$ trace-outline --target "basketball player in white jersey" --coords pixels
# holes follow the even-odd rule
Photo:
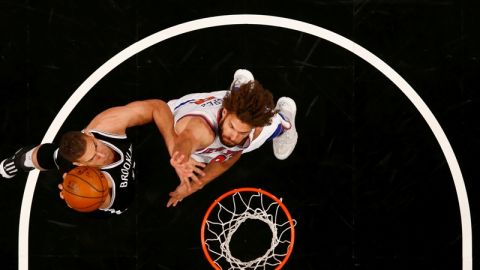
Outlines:
[[[178,136],[175,142],[171,163],[179,175],[181,183],[175,191],[171,192],[167,207],[175,206],[184,198],[199,190],[205,185],[222,174],[238,161],[242,153],[249,152],[258,148],[272,138],[275,157],[282,160],[287,158],[293,151],[298,138],[295,126],[296,105],[292,99],[285,97],[280,98],[275,108],[272,95],[268,90],[264,89],[248,70],[237,70],[230,91],[220,91],[208,93],[189,94],[179,99],[169,101],[168,104],[174,116],[175,130]],[[190,157],[196,161],[206,164],[202,174],[196,174],[192,165],[188,171],[189,162],[186,157]]]

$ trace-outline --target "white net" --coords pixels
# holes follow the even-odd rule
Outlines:
[[[217,203],[206,221],[206,225],[204,233],[205,244],[212,260],[220,269],[228,270],[253,269],[280,269],[283,261],[286,260],[290,250],[293,246],[293,239],[295,220],[290,220],[278,202],[260,192],[237,192],[232,195]],[[269,247],[260,251],[263,255],[257,253],[254,259],[239,258],[233,250],[232,243],[235,236],[239,229],[250,221],[254,221],[258,223],[266,224],[271,232],[271,239]],[[248,238],[257,237],[259,231],[248,231]]]

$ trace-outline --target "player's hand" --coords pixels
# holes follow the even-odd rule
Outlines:
[[[172,156],[170,160],[171,165],[173,166],[180,180],[180,184],[184,184],[189,191],[191,188],[190,181],[190,177],[194,176],[193,170],[186,161],[185,156],[180,154],[179,152],[175,152]]]
[[[58,184],[58,187],[60,191],[59,194],[61,199],[64,200],[63,191],[63,186],[62,184]],[[65,202],[69,208],[72,208],[66,201]]]
[[[60,190],[59,195],[62,200],[65,200],[63,194],[64,191],[63,184],[59,183],[61,184],[57,184],[59,185],[57,186],[59,189]],[[65,172],[62,176],[63,180],[65,178],[67,174]],[[68,207],[71,208],[72,208],[69,204],[65,201]]]
[[[63,185],[62,184],[58,184],[59,191],[60,189],[59,195],[62,200],[64,200],[63,191]]]
[[[188,162],[186,163],[188,168],[187,170],[189,170],[191,169],[193,173],[190,175],[189,179],[199,185],[202,185],[200,178],[201,177],[205,176],[205,174],[203,171],[203,170],[206,166],[206,164],[199,162],[191,158],[190,158]]]
[[[60,191],[59,194],[61,199],[64,200],[63,191],[63,186],[60,182],[60,184],[58,184],[58,187]],[[62,177],[64,180],[67,174],[65,173],[63,173]]]
[[[168,202],[167,203],[167,207],[173,206],[174,207],[186,197],[191,194],[190,190],[188,188],[185,184],[182,183],[177,187],[175,191],[169,193],[170,198]]]
[[[190,180],[195,182],[198,184],[202,184],[198,177],[199,176],[204,176],[205,174],[202,169],[206,166],[204,163],[198,162],[191,158],[187,160],[184,155],[180,154],[179,152],[175,152],[172,156],[170,160],[171,165],[173,166],[177,174],[180,179],[181,184],[185,184],[188,191],[191,189]]]

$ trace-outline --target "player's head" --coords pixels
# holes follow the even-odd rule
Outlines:
[[[60,155],[67,160],[78,166],[84,165],[87,166],[95,166],[99,167],[108,163],[107,160],[110,156],[110,149],[90,134],[77,131],[71,131],[66,133],[61,137],[59,151]]]
[[[244,142],[252,130],[257,127],[262,127],[269,124],[272,118],[275,113],[273,97],[270,91],[264,89],[258,81],[251,81],[243,85],[238,89],[228,92],[223,100],[223,106],[221,119],[219,124],[220,134],[220,139],[225,146],[233,146],[238,145]]]

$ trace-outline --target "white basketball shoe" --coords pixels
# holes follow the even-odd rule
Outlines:
[[[296,130],[295,123],[295,117],[297,108],[294,100],[288,97],[281,97],[277,102],[275,109],[285,118],[282,124],[284,128],[284,132],[279,136],[273,139],[273,148],[275,157],[280,160],[283,160],[289,157],[289,156],[293,151],[296,145],[298,138],[298,134]]]
[[[234,74],[233,80],[230,87],[230,90],[234,90],[240,88],[240,86],[254,80],[254,78],[253,74],[249,71],[245,69],[238,69]]]

